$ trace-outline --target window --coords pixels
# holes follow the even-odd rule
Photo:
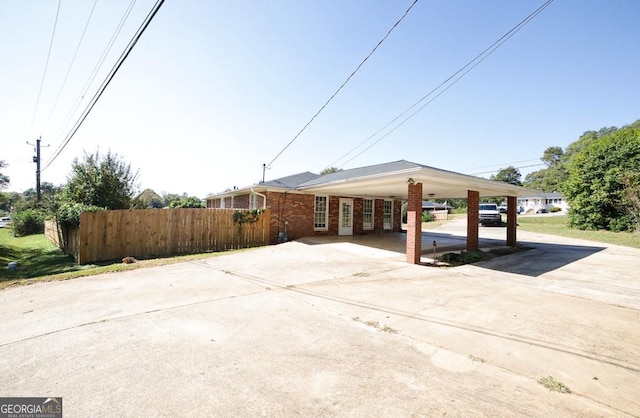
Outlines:
[[[391,200],[386,200],[384,201],[383,224],[383,228],[386,229],[392,229],[393,227],[393,201]]]
[[[371,199],[364,199],[363,208],[363,230],[374,230],[374,201]]]
[[[326,196],[315,196],[314,219],[314,230],[327,230],[328,201]]]
[[[249,209],[258,209],[259,207],[258,200],[259,196],[254,194],[250,194],[249,197],[250,197],[249,202]]]

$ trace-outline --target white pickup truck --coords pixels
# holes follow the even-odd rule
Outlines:
[[[493,203],[480,203],[479,208],[479,221],[482,226],[491,225],[502,225],[502,218],[497,204]]]

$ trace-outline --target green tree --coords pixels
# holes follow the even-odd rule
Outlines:
[[[634,173],[640,172],[640,128],[630,126],[620,129],[605,128],[603,136],[590,134],[588,141],[575,152],[567,164],[569,176],[562,190],[571,207],[569,214],[571,225],[583,229],[605,229],[614,231],[633,230],[637,225],[634,216],[633,202],[629,199],[628,190],[630,184],[634,184]],[[584,140],[584,134],[579,141]]]
[[[337,172],[343,171],[343,169],[335,167],[329,167],[324,169],[320,172],[320,174],[321,176],[334,173]]]
[[[525,177],[524,184],[527,187],[545,192],[557,192],[568,177],[568,173],[566,169],[565,158],[565,153],[561,147],[554,146],[546,148],[540,160],[548,167],[530,173]]]
[[[83,160],[74,159],[69,180],[64,190],[64,200],[70,202],[110,209],[125,209],[129,208],[133,196],[137,188],[136,181],[139,173],[131,171],[130,165],[119,156],[110,152],[103,156],[97,150],[95,154],[85,154]]]
[[[10,178],[2,173],[0,171],[0,190],[4,189],[8,186],[10,182]],[[7,167],[8,164],[3,160],[0,160],[0,169]]]
[[[516,168],[512,166],[508,166],[507,168],[501,169],[499,171],[496,175],[491,175],[490,178],[491,180],[503,182],[508,183],[515,185],[521,186],[522,184],[520,171]]]
[[[185,192],[181,195],[173,193],[170,193],[162,192],[162,197],[163,207],[171,207],[171,203],[174,201],[178,201],[184,198],[188,197],[188,196]]]
[[[191,196],[193,197],[183,197],[178,200],[174,200],[170,203],[169,208],[204,208],[205,206],[201,199]]]

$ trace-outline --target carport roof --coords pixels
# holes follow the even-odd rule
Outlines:
[[[250,191],[283,190],[307,193],[359,197],[390,198],[404,200],[408,199],[408,182],[423,183],[423,198],[432,199],[467,198],[468,190],[478,191],[481,197],[526,196],[530,196],[538,191],[502,182],[495,181],[436,168],[403,160],[345,170],[321,176],[310,172],[299,173],[240,189],[220,193],[208,198],[216,198],[244,194]]]
[[[522,196],[532,194],[533,190],[507,183],[495,181],[436,168],[403,160],[341,171],[318,177],[297,186],[296,190],[336,195],[363,197],[385,197],[397,199],[408,199],[408,189],[407,184],[412,181],[423,184],[423,195],[433,199],[466,198],[468,190],[478,191],[481,197]]]

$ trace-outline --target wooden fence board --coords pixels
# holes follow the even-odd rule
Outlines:
[[[81,213],[80,226],[67,232],[64,245],[70,249],[80,264],[123,258],[129,256],[140,258],[214,251],[221,251],[267,245],[269,240],[270,210],[264,211],[256,222],[237,223],[233,221],[233,215],[238,209],[207,209],[180,208],[176,209],[150,209],[89,212]],[[53,240],[55,235],[62,235],[50,226],[47,234]]]

